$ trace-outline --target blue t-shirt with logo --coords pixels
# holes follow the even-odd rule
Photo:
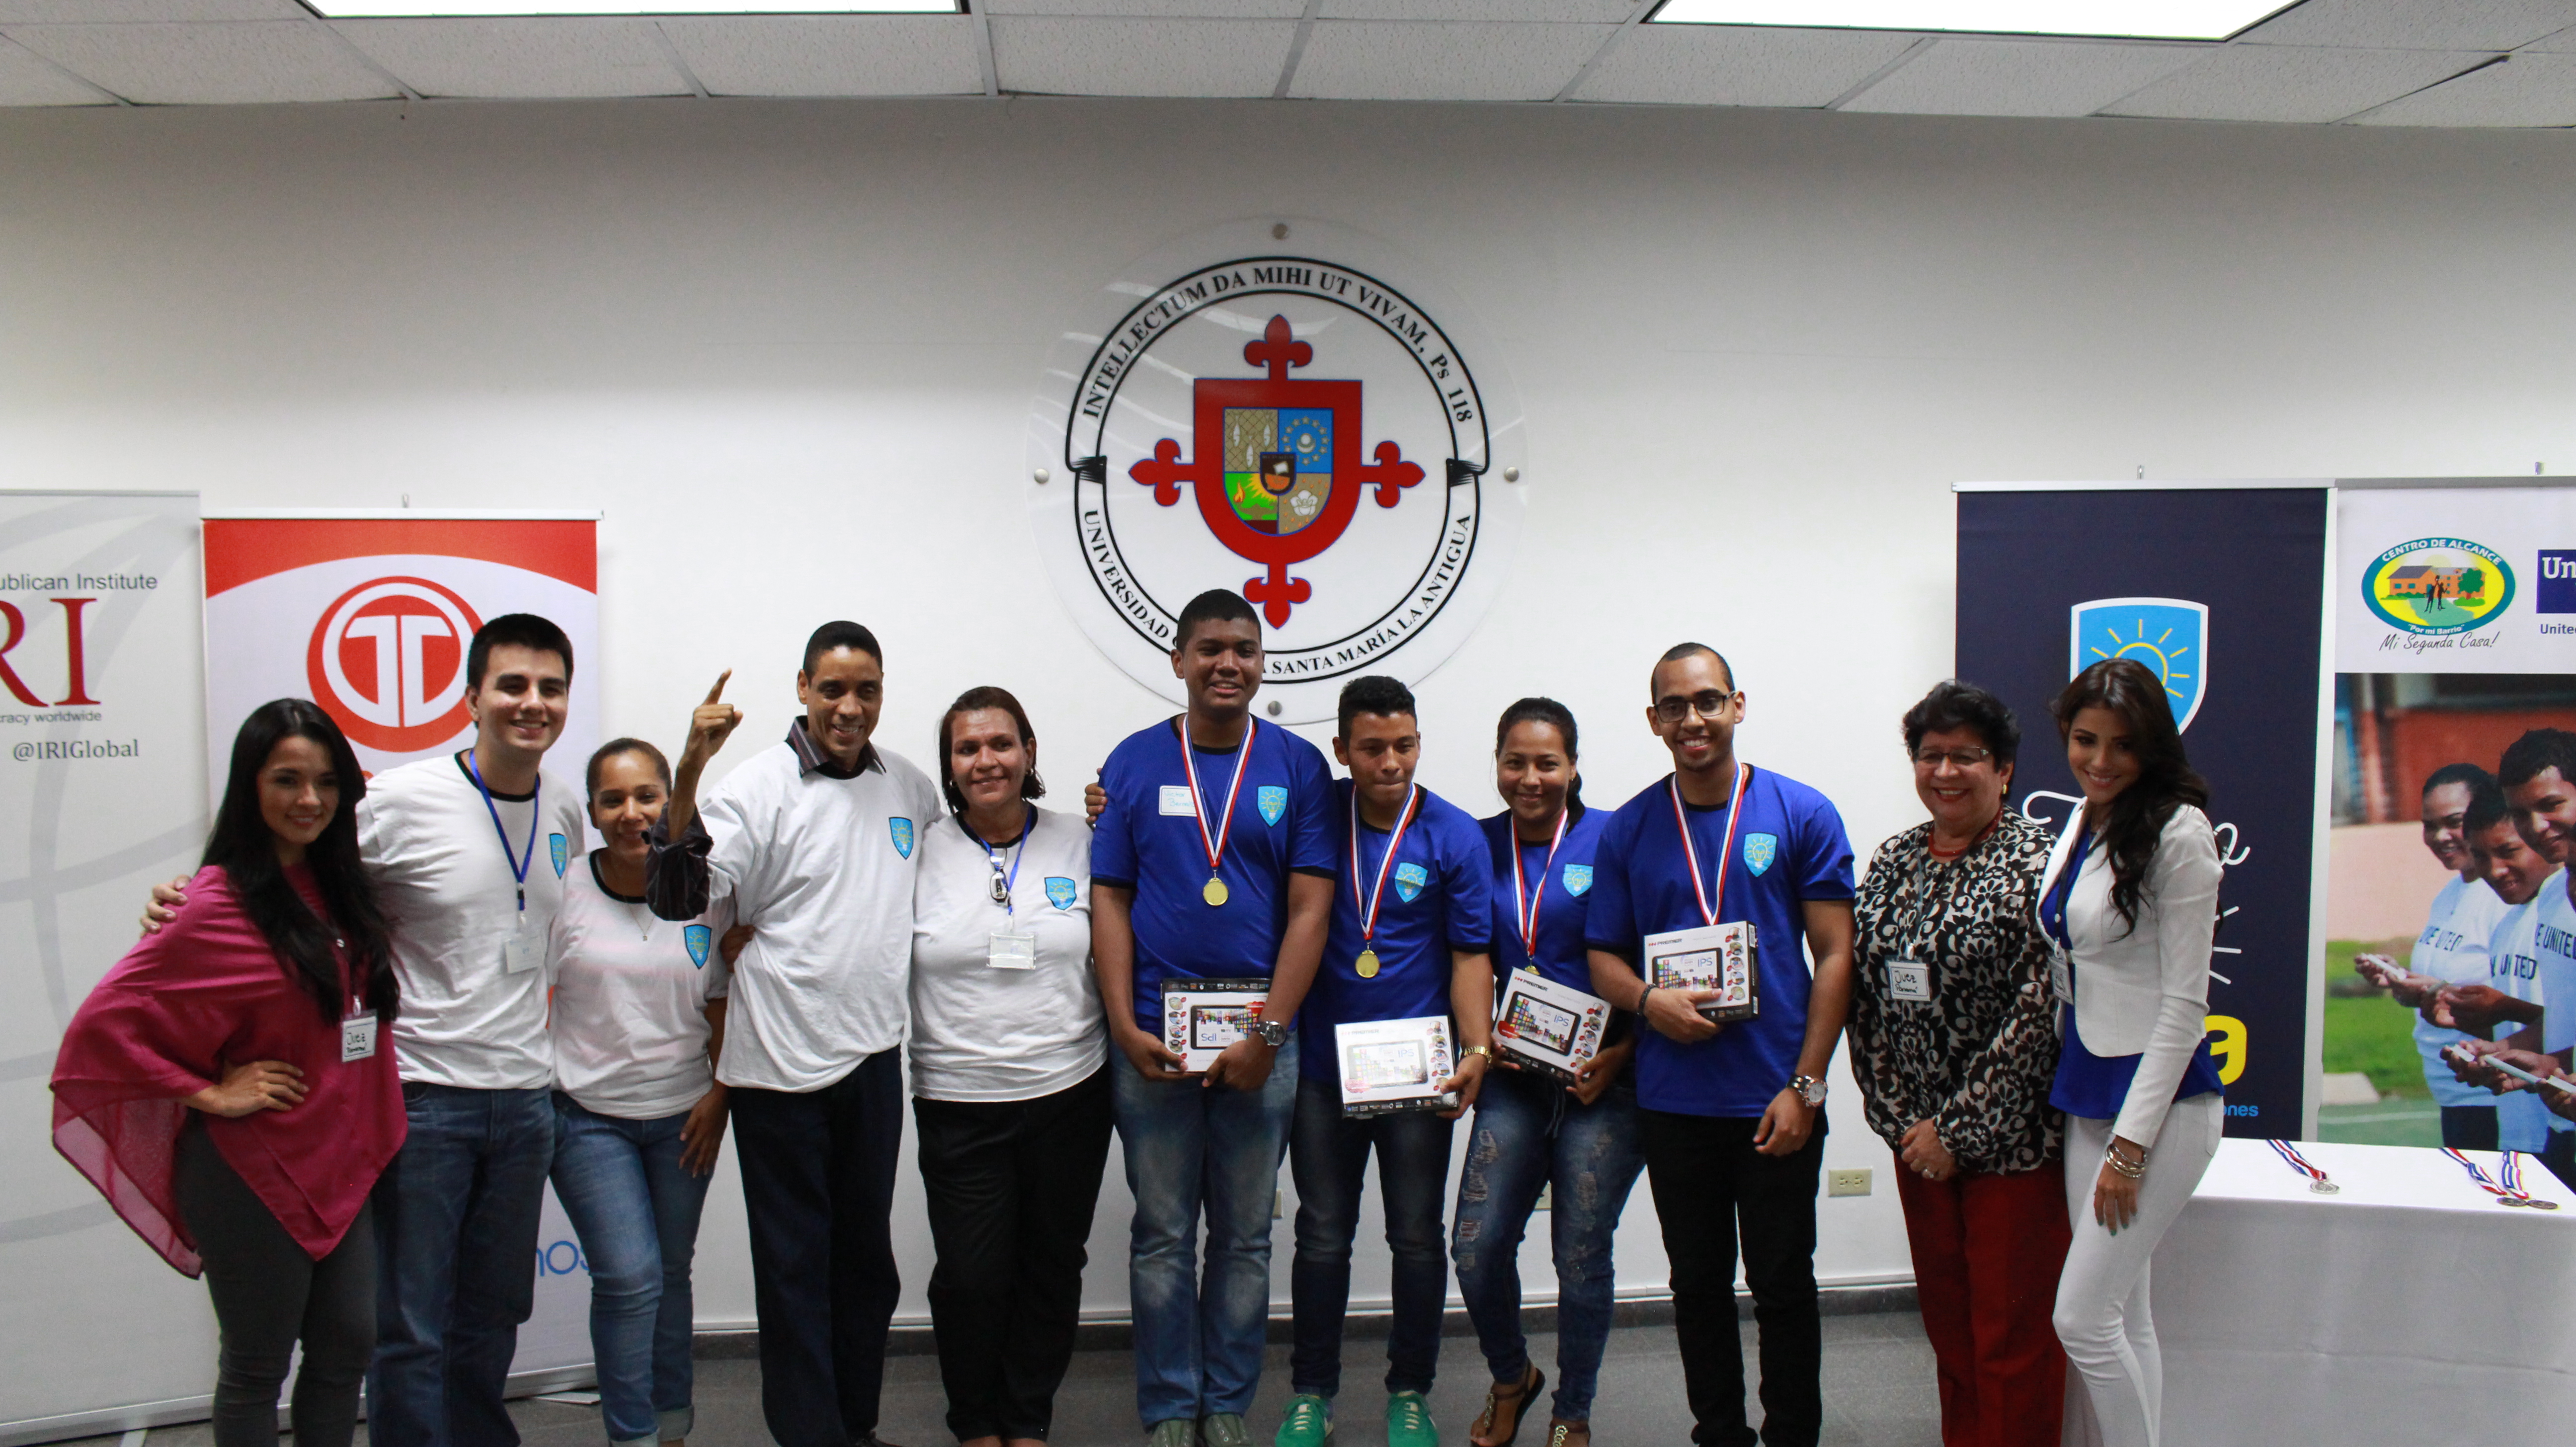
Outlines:
[[[1669,1112],[1719,1118],[1758,1118],[1797,1072],[1812,976],[1804,951],[1804,902],[1853,898],[1853,853],[1837,810],[1819,791],[1765,769],[1753,768],[1741,801],[1745,814],[1730,866],[1718,923],[1751,920],[1756,930],[1759,1013],[1754,1019],[1726,1024],[1712,1040],[1679,1044],[1650,1028],[1639,1029],[1635,1067],[1640,1107]],[[1625,803],[1608,823],[1596,848],[1586,934],[1588,946],[1640,963],[1644,936],[1705,925],[1689,875],[1667,776]],[[1684,808],[1707,890],[1721,853],[1734,805]]]
[[[1218,876],[1228,888],[1226,904],[1212,908],[1202,895],[1211,873],[1198,822],[1188,804],[1189,779],[1181,754],[1181,721],[1175,718],[1132,734],[1113,751],[1100,772],[1107,802],[1092,839],[1093,882],[1134,889],[1131,917],[1135,939],[1134,1006],[1139,1026],[1159,1033],[1162,982],[1169,977],[1234,978],[1272,975],[1288,915],[1288,877],[1296,871],[1330,877],[1336,867],[1340,823],[1329,768],[1317,747],[1281,727],[1248,720],[1247,760]],[[1215,835],[1235,773],[1239,753],[1192,750],[1209,836]]]
[[[1374,978],[1361,978],[1355,965],[1363,947],[1361,907],[1352,887],[1355,876],[1363,892],[1375,890],[1393,833],[1359,825],[1357,859],[1349,858],[1353,784],[1345,778],[1334,784],[1333,827],[1339,866],[1330,931],[1317,977],[1300,1013],[1301,1047],[1308,1057],[1330,1060],[1335,1023],[1450,1015],[1451,950],[1489,950],[1492,913],[1489,861],[1475,819],[1428,790],[1420,790],[1414,816],[1385,872],[1384,894],[1368,944],[1381,965]]]
[[[1494,957],[1498,975],[1533,965],[1546,978],[1589,994],[1593,992],[1587,956],[1586,924],[1598,842],[1613,816],[1609,810],[1586,809],[1570,822],[1550,864],[1548,843],[1518,843],[1509,810],[1482,821],[1492,873]],[[1535,959],[1523,944],[1517,911],[1527,911],[1527,895],[1515,906],[1514,848],[1520,855],[1520,886],[1538,896],[1537,945]]]

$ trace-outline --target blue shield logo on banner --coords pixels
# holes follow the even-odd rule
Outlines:
[[[1067,877],[1050,876],[1045,879],[1045,889],[1048,901],[1060,910],[1070,909],[1076,901],[1077,893],[1075,881]]]
[[[1266,825],[1275,827],[1284,816],[1288,795],[1286,788],[1281,786],[1259,786],[1256,791],[1256,801],[1257,807]]]
[[[914,848],[915,838],[913,821],[908,818],[898,816],[890,819],[889,824],[892,841],[900,856],[909,860]]]
[[[569,852],[569,843],[565,835],[553,832],[549,837],[550,858],[555,872],[559,879],[563,877],[568,866]]]
[[[1401,901],[1410,903],[1421,893],[1428,880],[1427,871],[1419,864],[1405,863],[1397,866],[1395,873],[1396,888]]]
[[[2208,606],[2185,599],[2139,597],[2097,600],[2075,604],[2072,610],[2069,677],[2105,659],[2128,657],[2147,667],[2161,679],[2179,731],[2188,729],[2205,695],[2208,639]]]
[[[1751,873],[1756,876],[1764,874],[1776,858],[1778,842],[1776,836],[1768,833],[1754,833],[1746,836],[1743,841],[1743,853],[1746,864]]]
[[[707,962],[712,944],[712,932],[709,926],[701,924],[690,924],[684,928],[683,935],[684,944],[695,966],[703,970]]]
[[[1567,864],[1561,874],[1564,886],[1569,895],[1580,897],[1591,887],[1593,877],[1593,867],[1589,865]]]

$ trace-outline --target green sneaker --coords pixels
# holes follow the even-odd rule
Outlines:
[[[1275,1447],[1331,1447],[1334,1437],[1329,1400],[1311,1393],[1293,1396],[1287,1405],[1285,1417],[1275,1439]]]
[[[1252,1447],[1244,1419],[1236,1413],[1217,1413],[1201,1418],[1199,1424],[1200,1440],[1204,1447]]]
[[[1403,1391],[1390,1395],[1387,1410],[1387,1447],[1439,1447],[1439,1435],[1424,1394],[1414,1391]]]
[[[1197,1426],[1191,1419],[1181,1418],[1162,1421],[1155,1424],[1147,1432],[1146,1447],[1199,1447]]]

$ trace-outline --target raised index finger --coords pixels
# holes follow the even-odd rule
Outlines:
[[[721,701],[721,695],[730,677],[731,670],[727,669],[722,672],[712,687],[705,701],[708,705]]]

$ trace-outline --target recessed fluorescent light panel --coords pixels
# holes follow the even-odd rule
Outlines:
[[[2221,40],[2287,7],[2283,0],[1670,0],[1651,17],[1654,22],[1778,27],[1841,28],[2184,40]]]
[[[309,0],[325,18],[432,17],[714,15],[773,14],[956,14],[963,8],[958,0],[583,0],[581,0]]]

